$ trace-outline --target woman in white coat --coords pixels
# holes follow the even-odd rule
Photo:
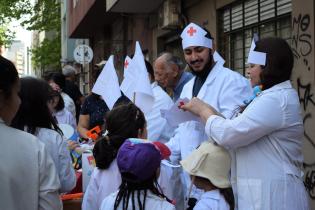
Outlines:
[[[249,70],[252,85],[262,85],[262,92],[249,103],[241,114],[233,119],[225,119],[212,107],[195,98],[181,108],[188,110],[200,116],[206,123],[205,129],[209,137],[232,152],[232,159],[231,180],[236,199],[238,210],[293,210],[297,209],[304,210],[309,209],[309,203],[302,179],[302,165],[303,159],[302,150],[303,126],[298,95],[290,82],[290,78],[293,66],[293,55],[289,45],[283,40],[279,38],[266,38],[257,42],[250,51],[249,60],[250,65]]]
[[[52,100],[52,89],[46,81],[30,77],[21,78],[21,86],[20,95],[22,103],[17,114],[13,120],[12,125],[16,128],[26,131],[38,137],[45,145],[51,156],[54,161],[61,184],[60,192],[69,192],[76,186],[76,177],[69,151],[67,147],[67,143],[62,136],[62,132],[59,128],[48,107],[49,100]]]
[[[35,210],[39,209],[52,210],[62,209],[58,191],[60,187],[59,181],[53,161],[42,143],[34,136],[25,132],[15,129],[9,126],[19,107],[21,102],[18,94],[20,87],[18,73],[13,63],[4,58],[0,54],[0,144],[0,158],[2,162],[0,165],[0,187],[1,191],[0,202],[1,209],[28,210]]]

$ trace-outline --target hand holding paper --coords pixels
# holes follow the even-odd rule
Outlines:
[[[191,113],[192,112],[187,112],[180,108],[183,106],[190,101],[189,100],[188,98],[183,98],[185,99],[178,99],[175,103],[169,110],[165,110],[161,109],[161,116],[167,120],[170,125],[175,127],[179,125],[181,123],[189,121],[199,121],[200,123],[201,119],[198,116]]]
[[[200,117],[204,123],[205,122],[206,122],[208,118],[212,115],[216,115],[220,116],[224,118],[224,116],[213,108],[213,107],[196,97],[194,97],[187,103],[186,103],[180,107],[183,110],[188,111]]]

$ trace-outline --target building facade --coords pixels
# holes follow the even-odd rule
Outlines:
[[[207,28],[212,34],[215,40],[216,49],[222,54],[226,61],[225,65],[246,76],[246,61],[253,34],[257,33],[260,37],[276,36],[284,38],[291,44],[295,59],[295,64],[292,82],[299,94],[305,127],[303,152],[305,160],[304,165],[304,182],[312,203],[312,207],[315,208],[315,129],[311,129],[315,126],[315,104],[314,43],[314,16],[315,6],[313,0],[183,0],[95,0],[88,1],[78,0],[68,0],[69,10],[69,35],[73,38],[84,38],[89,40],[94,53],[94,58],[91,65],[108,58],[110,54],[115,54],[115,66],[120,76],[122,73],[124,56],[133,54],[135,41],[140,41],[143,50],[147,59],[153,61],[162,51],[169,51],[183,58],[181,45],[180,32],[187,23],[194,22]]]
[[[22,76],[27,74],[27,67],[25,61],[25,45],[22,41],[18,40],[14,40],[9,48],[4,51],[4,55],[3,56],[12,61],[16,67],[18,71],[19,76]]]

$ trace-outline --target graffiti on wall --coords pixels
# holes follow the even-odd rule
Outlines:
[[[299,77],[297,80],[297,89],[301,106],[305,112],[304,116],[303,121],[304,126],[307,127],[308,123],[312,120],[312,113],[308,110],[310,110],[309,106],[315,107],[315,103],[313,97],[313,93],[311,93],[311,84],[309,83],[303,84],[303,83]],[[315,188],[314,190],[315,184],[315,160],[309,161],[305,160],[304,165],[305,172],[304,183],[305,186],[310,198],[315,200]],[[309,134],[307,129],[304,130],[304,135],[305,139],[309,142],[312,147],[312,148],[315,152],[315,142]]]
[[[315,184],[315,164],[311,165],[304,165],[306,173],[305,171],[305,173],[304,184],[307,191],[311,199],[315,200],[315,188],[314,190]]]
[[[294,56],[297,60],[302,59],[303,62],[307,70],[310,71],[311,69],[310,64],[310,60],[308,57],[311,53],[313,49],[312,50],[312,46],[311,42],[312,38],[311,34],[308,30],[311,22],[310,15],[308,14],[299,14],[298,16],[294,17],[293,18],[292,31],[293,29],[292,40],[292,49]]]
[[[314,71],[312,63],[314,58],[312,52],[313,51],[311,27],[314,23],[309,14],[301,13],[297,15],[292,17],[292,36],[291,45],[295,60],[299,63],[298,68],[299,74],[308,74],[308,72]],[[313,115],[314,117],[314,113],[310,112],[315,108],[315,97],[312,90],[314,90],[312,77],[303,77],[303,79],[298,77],[296,81],[299,100],[302,108],[304,112],[303,121],[305,127],[304,136],[305,140],[309,143],[310,147],[307,148],[315,152],[315,138],[311,135],[310,124],[314,122]],[[307,158],[304,163],[304,170],[305,174],[304,179],[304,183],[308,193],[311,199],[315,200],[315,158]]]

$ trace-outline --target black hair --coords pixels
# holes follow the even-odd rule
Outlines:
[[[235,201],[233,191],[231,187],[227,188],[218,188],[220,193],[224,198],[227,203],[229,204],[230,208],[230,210],[234,210],[235,206]]]
[[[49,82],[50,80],[54,81],[63,91],[65,89],[65,85],[66,81],[65,76],[61,73],[57,72],[53,72],[49,74],[45,77],[45,80]]]
[[[230,208],[230,210],[234,210],[235,204],[234,196],[233,191],[231,187],[225,188],[220,188],[216,186],[207,178],[202,177],[198,176],[195,176],[195,178],[208,182],[216,189],[218,189],[220,193],[224,198],[227,203],[229,204]]]
[[[149,64],[151,63],[146,60],[144,60],[145,62],[145,64],[147,71],[151,77],[152,80],[154,81],[155,80],[153,67],[151,66],[153,65]]]
[[[118,208],[120,203],[122,202],[122,208],[119,208],[119,209],[126,210],[128,209],[130,196],[131,200],[132,210],[145,210],[145,207],[147,195],[148,190],[149,190],[154,194],[164,199],[170,203],[172,203],[173,202],[169,199],[163,194],[161,189],[157,181],[157,176],[156,174],[148,180],[140,182],[135,182],[129,181],[133,179],[129,177],[133,175],[131,175],[131,174],[125,173],[121,174],[122,178],[122,182],[119,188],[119,191],[116,197],[114,205],[114,210],[118,210]],[[139,203],[138,204],[138,209],[136,209],[135,202]],[[143,198],[141,201],[141,192],[143,192]]]
[[[115,107],[110,111],[106,113],[105,119],[106,127],[108,134],[104,137],[97,141],[93,149],[93,155],[96,162],[96,166],[100,169],[107,169],[115,158],[116,158],[118,150],[125,140],[129,138],[134,138],[138,137],[139,128],[142,131],[145,127],[146,121],[143,113],[137,106],[132,103],[122,104]]]
[[[12,87],[14,86],[15,82],[17,82],[19,78],[17,70],[13,63],[0,55],[0,90],[2,90],[4,94],[5,99],[9,98],[11,95]]]
[[[256,43],[255,51],[263,52],[266,53],[266,66],[261,66],[263,70],[260,76],[263,91],[264,90],[270,88],[275,85],[290,79],[294,63],[294,59],[292,51],[288,43],[284,39],[275,37],[271,37],[269,38],[265,38],[258,41]]]
[[[21,84],[20,93],[19,93],[21,100],[21,104],[17,113],[12,122],[12,126],[23,131],[26,125],[28,133],[35,134],[37,128],[45,128],[52,129],[56,131],[62,135],[62,132],[58,126],[56,121],[53,117],[47,105],[48,101],[52,99],[51,95],[53,90],[49,84],[44,80],[31,77],[20,78]]]
[[[58,97],[59,98],[58,103],[54,109],[58,112],[59,111],[63,110],[65,108],[65,104],[63,99],[61,95],[58,91],[53,91],[52,95],[50,96],[54,97]]]

